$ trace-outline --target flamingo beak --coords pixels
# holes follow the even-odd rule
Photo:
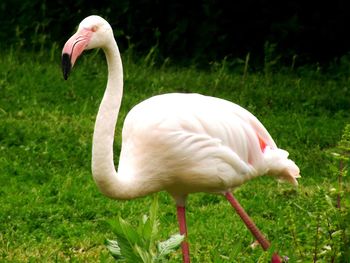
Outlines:
[[[90,41],[93,31],[86,29],[82,29],[77,32],[68,40],[64,46],[62,53],[62,70],[64,79],[67,80],[69,74],[77,59],[82,53]]]

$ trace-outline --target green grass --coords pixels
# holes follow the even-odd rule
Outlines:
[[[104,244],[105,239],[115,239],[113,232],[106,222],[120,215],[130,223],[136,224],[152,203],[152,197],[123,202],[110,200],[99,193],[93,181],[90,170],[91,142],[95,116],[104,90],[106,79],[106,65],[101,53],[91,52],[80,59],[67,82],[61,77],[59,51],[54,50],[47,54],[18,53],[4,50],[0,57],[0,262],[113,262]],[[335,207],[338,186],[337,163],[329,158],[326,152],[337,144],[341,137],[344,126],[350,122],[350,63],[344,60],[342,65],[325,70],[310,66],[291,70],[271,68],[255,72],[244,72],[244,65],[231,70],[226,61],[213,63],[208,70],[199,70],[194,67],[183,68],[166,63],[158,67],[153,66],[149,58],[135,60],[127,51],[124,55],[125,83],[123,103],[118,123],[115,150],[117,160],[120,147],[120,133],[124,117],[133,105],[153,95],[169,92],[197,92],[227,99],[246,107],[262,121],[280,147],[286,149],[301,169],[302,177],[298,188],[279,183],[267,176],[248,182],[236,191],[237,198],[282,255],[287,255],[291,262],[345,262],[349,257],[349,231],[346,227],[349,221],[349,177],[344,177],[341,210]],[[249,246],[254,240],[241,221],[223,197],[205,194],[196,194],[189,197],[187,214],[191,255],[193,262],[266,262],[267,255],[259,248],[253,249]],[[176,211],[173,200],[165,193],[159,193],[160,240],[164,240],[177,231]],[[170,262],[179,262],[182,255],[180,251],[171,256]]]

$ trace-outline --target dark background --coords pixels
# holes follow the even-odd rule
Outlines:
[[[108,20],[112,25],[121,50],[125,50],[130,44],[134,45],[135,51],[146,54],[152,47],[156,47],[160,57],[164,58],[169,57],[173,60],[205,62],[230,58],[244,58],[249,51],[251,59],[259,63],[263,62],[268,46],[274,46],[273,51],[281,56],[282,63],[290,63],[293,56],[297,54],[299,64],[312,63],[330,63],[347,54],[350,50],[349,23],[350,1],[296,1],[286,0],[282,1],[254,0],[237,1],[191,0],[184,1],[174,0],[124,0],[114,1],[100,0],[90,1],[78,0],[74,1],[62,0],[54,1],[22,0],[0,0],[0,48],[20,47],[25,50],[35,50],[39,48],[51,48],[54,42],[61,47],[83,18],[91,14],[99,14]]]

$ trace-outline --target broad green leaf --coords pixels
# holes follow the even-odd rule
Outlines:
[[[149,222],[150,220],[151,233],[149,238],[150,240],[150,245],[152,245],[157,236],[158,232],[158,222],[157,218],[158,206],[158,195],[156,194],[155,193],[153,201],[150,208],[150,213]]]
[[[137,236],[133,230],[131,225],[124,220],[120,217],[118,219],[113,221],[109,221],[110,224],[112,228],[117,237],[117,242],[120,248],[121,253],[124,258],[125,258],[127,262],[142,262],[141,258],[139,256],[135,251],[134,246],[136,244]]]
[[[141,232],[145,242],[145,246],[149,248],[151,247],[152,230],[153,226],[152,227],[151,222],[148,218],[142,226]]]
[[[158,195],[156,194],[155,193],[153,201],[150,208],[150,220],[153,224],[154,220],[155,222],[157,218],[158,206]]]
[[[125,220],[120,217],[119,220],[120,226],[123,232],[125,237],[129,242],[131,244],[137,244],[139,245],[143,243],[142,237],[135,231],[134,227]]]
[[[135,248],[135,250],[138,254],[142,260],[143,263],[152,263],[152,257],[151,253],[147,251],[136,245]]]
[[[118,219],[108,220],[107,222],[110,226],[111,227],[113,232],[118,235],[123,235],[123,231],[121,227],[119,221],[119,217]]]

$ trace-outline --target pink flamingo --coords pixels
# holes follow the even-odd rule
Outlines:
[[[108,77],[107,86],[97,115],[93,137],[92,156],[92,172],[94,180],[102,193],[111,198],[118,199],[132,199],[165,190],[175,199],[180,232],[187,236],[185,213],[185,202],[188,194],[198,192],[223,194],[244,220],[265,250],[271,245],[249,219],[231,193],[234,188],[255,177],[268,174],[296,185],[300,170],[288,157],[288,152],[278,148],[268,132],[256,117],[242,107],[222,99],[196,94],[171,93],[152,97],[135,106],[126,117],[122,133],[122,143],[118,171],[115,169],[113,157],[113,146],[116,124],[123,94],[123,73],[121,57],[111,27],[107,21],[98,16],[89,16],[81,22],[77,31],[65,44],[62,54],[62,65],[64,77],[66,80],[77,58],[86,49],[100,48],[104,51],[108,66]],[[190,262],[188,241],[184,241],[182,244],[183,262]],[[273,260],[280,260],[276,254]]]

